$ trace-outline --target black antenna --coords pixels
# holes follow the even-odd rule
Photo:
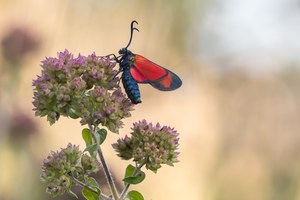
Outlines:
[[[128,45],[124,48],[127,49],[131,43],[133,35],[134,30],[138,31],[139,33],[139,30],[138,29],[134,27],[134,23],[138,24],[138,22],[134,20],[134,21],[131,22],[131,33]]]

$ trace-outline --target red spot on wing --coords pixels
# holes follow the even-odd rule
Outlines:
[[[168,75],[159,81],[159,82],[163,87],[168,88],[170,87],[172,79],[171,80],[171,75],[169,72]]]
[[[135,62],[134,60],[133,65],[130,69],[131,74],[136,81],[140,83],[145,83],[155,81],[167,75],[168,71],[160,66],[154,63],[142,56],[136,54],[135,57]]]
[[[162,91],[170,91],[174,90],[178,88],[182,85],[182,81],[181,80],[177,75],[172,72],[168,70],[167,71],[167,75],[156,81],[150,82],[149,83],[155,88]]]

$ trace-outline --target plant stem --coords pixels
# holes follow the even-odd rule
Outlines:
[[[73,176],[71,175],[70,177],[78,184],[83,187],[88,189],[93,192],[98,194],[99,192],[96,190],[90,187],[84,183],[77,179]],[[101,195],[100,193],[101,198],[108,200],[112,200],[111,199],[110,197],[106,195],[101,193]]]
[[[100,146],[99,145],[98,154],[99,158],[101,163],[106,176],[107,181],[111,192],[113,197],[114,197],[114,200],[119,200],[119,195],[118,193],[112,177],[112,174],[111,174],[109,169],[104,158],[102,151]]]
[[[76,183],[85,188],[86,188],[95,193],[100,193],[98,191],[90,187],[84,183],[74,177],[75,176],[70,175],[70,176]]]
[[[131,184],[127,183],[126,183],[125,187],[121,193],[120,198],[120,200],[124,200],[123,199],[127,193],[128,190]],[[143,167],[145,163],[143,163],[138,166],[136,168],[132,175],[133,176],[134,176],[138,173],[136,172],[139,172],[142,167]]]
[[[119,200],[119,194],[114,183],[112,175],[104,158],[104,156],[101,149],[101,146],[99,146],[98,149],[98,154],[100,161],[101,164],[103,168],[105,175],[109,188],[114,200]],[[92,135],[93,138],[96,143],[96,139],[94,134],[95,132],[96,127],[93,128],[93,127],[89,125],[89,127],[93,134]]]

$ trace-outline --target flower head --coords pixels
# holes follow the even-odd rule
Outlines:
[[[133,105],[121,91],[118,85],[119,79],[114,75],[118,72],[114,69],[116,62],[106,57],[100,57],[93,54],[86,57],[80,55],[76,58],[66,50],[59,53],[57,58],[46,58],[42,63],[42,70],[41,75],[36,78],[33,82],[35,89],[33,100],[34,109],[37,116],[46,116],[51,125],[56,122],[60,116],[65,116],[73,118],[81,118],[82,125],[87,124],[96,126],[100,124],[106,127],[113,132],[117,132],[122,125],[122,119],[130,116],[130,112],[133,110]]]
[[[68,143],[68,146],[60,151],[55,152],[51,152],[51,153],[43,162],[41,178],[44,181],[48,184],[47,188],[47,192],[55,196],[60,195],[69,190],[71,186],[75,184],[70,176],[74,177],[81,180],[86,176],[92,173],[96,173],[99,169],[99,165],[98,161],[94,158],[82,153],[79,149],[79,147]]]
[[[12,63],[17,63],[21,61],[27,54],[33,51],[39,47],[40,46],[40,42],[37,38],[35,34],[31,33],[27,28],[21,27],[15,27],[6,34],[1,41],[2,50],[3,56],[6,60]]]
[[[23,142],[32,135],[36,134],[38,131],[38,126],[34,120],[33,121],[32,117],[25,112],[18,108],[16,108],[11,114],[6,116],[9,118],[8,129],[9,136],[12,142]],[[0,122],[0,127],[2,124],[4,122]]]
[[[177,151],[179,144],[178,142],[179,140],[177,131],[167,126],[161,126],[158,122],[155,126],[151,123],[147,123],[146,120],[142,120],[133,124],[132,132],[131,133],[131,137],[126,136],[122,139],[120,139],[112,145],[113,147],[120,157],[127,160],[133,158],[134,161],[141,165],[145,164],[147,169],[149,169],[155,172],[160,168],[162,164],[167,164],[173,166],[173,163],[178,162],[178,156],[179,152]]]
[[[93,85],[97,86],[101,86],[105,88],[110,89],[114,88],[118,86],[119,79],[115,77],[116,72],[114,69],[116,62],[111,60],[106,57],[99,57],[94,54],[96,53],[93,53],[86,58],[86,65],[85,72],[82,77],[82,79],[86,82],[89,87],[92,87]],[[114,78],[113,81],[112,80],[111,82],[112,78]]]
[[[121,91],[119,88],[112,93],[105,89],[95,85],[94,89],[89,91],[86,96],[78,102],[83,105],[84,111],[82,113],[82,117],[81,124],[100,124],[107,127],[110,131],[114,132],[118,132],[119,128],[123,126],[121,119],[131,116],[130,112],[132,109],[132,104]],[[93,106],[90,106],[90,99],[94,99],[94,102]]]

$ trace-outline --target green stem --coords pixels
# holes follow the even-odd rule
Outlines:
[[[112,175],[104,158],[104,156],[102,152],[100,145],[98,149],[98,154],[100,161],[101,164],[103,168],[105,175],[109,188],[114,200],[119,200],[119,194],[114,183]],[[92,128],[92,126],[89,126],[89,127],[93,134],[92,135],[93,138],[96,143],[96,139],[94,134],[95,132],[95,128],[97,127]]]
[[[98,151],[98,155],[104,171],[106,176],[107,181],[111,191],[112,195],[114,198],[114,200],[119,200],[119,195],[118,193],[112,177],[112,174],[111,174],[109,169],[107,165],[102,152],[101,147],[99,147]]]
[[[84,183],[74,177],[75,176],[70,175],[70,176],[72,179],[73,180],[78,184],[83,187],[86,188],[91,191],[98,194],[99,192],[96,190],[90,187]],[[100,193],[101,198],[108,200],[112,200],[111,199],[110,197],[106,195],[101,193],[101,195]]]
[[[95,193],[98,193],[98,191],[90,187],[76,178],[75,177],[71,175],[70,177],[78,184],[83,187],[86,188],[91,191]]]
[[[121,191],[120,200],[123,200],[128,191],[129,188],[131,184],[127,183],[126,184],[122,192]],[[132,175],[133,176],[135,176],[140,170],[144,165],[146,163],[143,163],[138,166],[136,168]]]

